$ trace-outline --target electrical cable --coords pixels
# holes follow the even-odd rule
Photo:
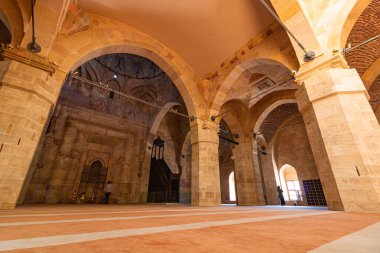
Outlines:
[[[79,76],[76,74],[72,74],[72,72],[69,76],[80,81],[87,83],[100,88],[103,89],[114,92],[114,93],[132,100],[142,103],[161,110],[162,109],[166,109],[162,106],[160,106],[150,102],[144,100],[133,96],[123,92],[110,88],[106,85],[100,82],[98,83]],[[192,120],[196,118],[196,116],[191,115],[191,116],[175,111],[172,109],[168,110],[166,110],[170,113]]]
[[[375,40],[380,39],[380,34],[378,35],[377,35],[366,40],[353,47],[344,48],[343,51],[344,55],[345,54],[360,47],[369,43]]]
[[[166,72],[162,71],[157,75],[150,76],[146,77],[141,77],[128,75],[124,73],[124,74],[112,69],[111,67],[107,66],[107,65],[102,63],[97,59],[95,58],[96,61],[103,67],[109,70],[109,71],[121,76],[132,79],[147,80],[149,80],[157,78],[164,75],[165,73]]]
[[[32,42],[31,42],[27,45],[27,49],[31,52],[34,53],[38,53],[42,50],[41,49],[40,45],[36,42],[35,31],[35,14],[34,12],[35,0],[31,0],[31,9],[32,27]]]
[[[302,44],[295,36],[286,26],[273,10],[271,8],[264,0],[260,0],[260,1],[271,14],[280,24],[288,33],[294,40],[297,44],[304,52],[305,53],[304,57],[304,61],[310,61],[314,59],[315,57],[315,52],[311,51],[307,51],[305,47]]]

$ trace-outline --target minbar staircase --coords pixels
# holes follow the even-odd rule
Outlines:
[[[151,158],[150,175],[149,179],[148,198],[148,203],[179,203],[179,186],[180,174],[176,174],[172,172],[164,160],[165,159],[161,159]]]

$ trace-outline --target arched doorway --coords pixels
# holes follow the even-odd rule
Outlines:
[[[73,77],[66,80],[46,132],[42,139],[41,144],[31,168],[33,170],[30,182],[26,182],[27,191],[24,203],[71,203],[73,192],[80,194],[85,191],[86,199],[90,199],[95,192],[94,202],[98,201],[102,196],[97,194],[97,187],[84,186],[81,178],[84,167],[84,182],[97,183],[85,178],[93,178],[85,165],[91,166],[90,162],[97,160],[101,161],[103,168],[107,168],[107,178],[111,180],[115,191],[112,195],[112,203],[146,203],[148,195],[149,172],[150,164],[143,161],[150,160],[151,145],[150,140],[150,130],[153,126],[156,118],[160,116],[161,109],[147,104],[152,103],[162,108],[167,104],[176,105],[176,112],[187,115],[187,109],[181,94],[169,77],[162,69],[147,58],[129,54],[112,54],[98,57],[85,63],[75,70]],[[168,113],[166,118],[157,127],[157,131],[164,134],[164,139],[172,138],[171,144],[165,143],[165,160],[175,174],[181,173],[177,165],[180,161],[181,154],[180,150],[184,140],[175,137],[179,136],[183,130],[188,128],[189,120],[176,114]],[[178,202],[178,179],[176,184],[171,186],[176,193],[174,202]],[[101,83],[116,92],[112,95],[109,90],[98,87],[95,83]],[[161,162],[164,154],[162,149],[157,160]],[[43,189],[37,192],[36,188]],[[44,183],[40,184],[42,177]],[[129,96],[136,98],[131,100]],[[99,163],[97,168],[101,167]]]
[[[302,116],[299,112],[296,104],[286,100],[285,103],[275,103],[262,113],[255,127],[257,134],[255,140],[258,159],[258,164],[261,170],[263,189],[265,189],[266,199],[266,204],[275,205],[279,204],[278,193],[276,187],[281,186],[283,190],[283,194],[288,205],[315,205],[322,206],[326,205],[319,175],[317,170]],[[266,146],[264,153],[261,146]]]
[[[103,195],[103,190],[105,183],[107,175],[107,168],[104,168],[102,164],[99,160],[95,160],[97,161],[92,162],[90,166],[84,168],[81,179],[80,183],[79,192],[79,197],[83,192],[85,196],[84,199],[86,203],[99,203]]]
[[[298,204],[300,204],[302,200],[302,194],[299,180],[298,179],[297,173],[295,168],[290,165],[287,164],[282,167],[279,171],[281,186],[284,192],[284,197],[286,201],[292,201]]]
[[[234,200],[231,199],[231,174],[235,175],[234,174],[235,170],[235,164],[233,158],[232,160],[233,155],[233,151],[234,145],[233,135],[228,125],[224,119],[222,119],[219,124],[219,145],[218,149],[219,155],[219,169],[220,177],[221,199],[221,204],[232,204],[236,203],[236,196]],[[236,195],[235,188],[235,183],[233,188]]]
[[[232,171],[229,177],[229,200],[232,202],[236,202],[236,196],[235,179],[235,173],[233,172]]]

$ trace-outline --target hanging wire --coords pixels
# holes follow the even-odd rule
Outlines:
[[[165,140],[165,142],[175,142],[173,141],[185,135],[189,132],[190,132],[191,129],[189,128],[185,130],[184,129],[181,133],[180,131],[180,134],[171,138]]]
[[[345,54],[360,47],[369,43],[375,40],[380,39],[380,34],[378,35],[377,35],[364,41],[353,47],[348,47],[343,49],[343,53]]]
[[[76,74],[71,73],[69,76],[82,82],[84,82],[100,88],[103,89],[113,92],[119,95],[135,101],[141,103],[145,104],[158,109],[166,109],[166,108],[144,100],[133,96],[128,94],[111,88],[104,84],[100,82],[99,83],[97,82],[91,81],[85,78],[81,77]],[[192,115],[191,116],[181,113],[178,112],[172,109],[166,111],[168,111],[168,112],[188,119],[193,120],[197,117]]]
[[[105,63],[106,64],[101,63],[99,59],[95,58],[96,61],[103,67],[107,69],[115,74],[128,78],[133,79],[145,80],[149,80],[157,78],[164,75],[165,73],[164,71],[160,71],[159,74],[155,74],[152,76],[138,77],[137,75],[135,76],[129,75],[124,72],[124,73],[119,72],[115,70],[110,67]],[[107,59],[106,60],[107,62]]]
[[[260,1],[271,14],[280,24],[288,33],[290,35],[305,54],[304,57],[304,61],[310,61],[314,59],[315,57],[315,52],[311,51],[307,51],[305,47],[303,45],[295,36],[286,26],[282,21],[272,9],[264,0],[260,0]]]
[[[35,0],[31,0],[31,7],[32,29],[32,41],[27,45],[27,49],[31,52],[34,53],[38,53],[42,50],[41,49],[40,45],[36,42],[35,29],[35,14],[34,10],[35,6]]]

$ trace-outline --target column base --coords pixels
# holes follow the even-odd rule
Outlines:
[[[15,209],[16,205],[16,203],[2,202],[0,205],[0,210],[10,210]]]

